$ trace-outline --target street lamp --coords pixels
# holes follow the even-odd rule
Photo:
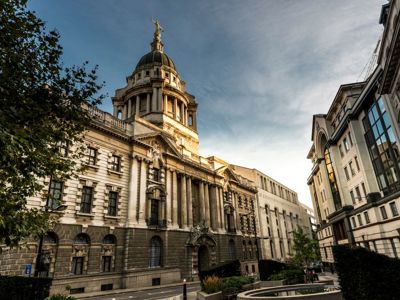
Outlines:
[[[39,242],[36,258],[35,268],[34,277],[39,277],[39,266],[41,266],[42,254],[43,243],[44,239],[43,233],[40,237]],[[50,195],[51,183],[52,177],[50,177],[50,180],[48,192],[46,199],[46,204],[44,208],[45,213],[46,212],[59,212],[64,211],[67,207],[67,205],[59,205],[56,207],[49,207],[49,201]]]

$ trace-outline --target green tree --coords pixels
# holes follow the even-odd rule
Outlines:
[[[97,96],[102,84],[97,83],[97,66],[91,70],[87,70],[87,62],[80,66],[64,67],[61,61],[62,49],[59,43],[59,34],[55,31],[47,31],[44,22],[37,17],[34,12],[27,10],[27,0],[1,0],[0,5],[0,171],[0,242],[13,247],[30,236],[36,237],[46,232],[52,224],[53,218],[41,210],[27,207],[27,198],[45,192],[44,178],[64,180],[79,172],[79,158],[83,152],[82,142],[84,130],[90,121],[90,116],[86,107],[101,103],[102,96]],[[77,149],[64,158],[60,146]]]
[[[294,249],[293,263],[299,266],[308,266],[310,262],[314,261],[319,259],[319,250],[317,241],[311,238],[304,233],[301,227],[299,227],[293,231],[293,251]]]

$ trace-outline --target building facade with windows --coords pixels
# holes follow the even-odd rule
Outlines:
[[[307,179],[313,201],[315,214],[318,225],[318,236],[322,260],[327,264],[333,264],[332,245],[341,244],[357,245],[393,257],[398,257],[400,253],[400,218],[398,210],[400,203],[400,161],[399,152],[400,132],[399,127],[400,105],[399,57],[400,43],[399,26],[399,1],[392,1],[383,6],[380,21],[384,26],[377,67],[365,82],[341,85],[327,114],[313,115],[312,146],[307,157],[313,164],[311,175]]]
[[[259,223],[257,234],[260,250],[260,258],[265,259],[270,259],[282,261],[288,261],[294,253],[293,250],[293,231],[299,227],[308,235],[312,238],[310,221],[311,211],[307,212],[307,210],[298,200],[297,193],[270,177],[256,169],[252,169],[241,166],[232,166],[235,172],[255,183],[257,190],[255,207],[254,211],[257,215],[257,219]],[[253,217],[251,213],[239,210],[240,224],[242,231],[246,231],[246,224],[252,221],[249,217]],[[247,208],[246,203],[239,202],[239,207]]]
[[[246,212],[255,205],[257,188],[252,182],[235,172],[227,162],[215,157],[201,157],[198,151],[199,139],[197,129],[196,111],[198,105],[194,97],[186,91],[185,85],[170,57],[165,54],[160,36],[160,28],[157,21],[150,52],[144,55],[128,78],[126,87],[118,90],[112,99],[114,110],[113,116],[92,106],[88,109],[93,119],[85,135],[87,152],[81,163],[85,166],[85,171],[76,178],[64,182],[49,179],[45,181],[43,196],[48,190],[51,197],[39,196],[28,201],[30,207],[48,207],[50,211],[63,204],[68,208],[61,212],[51,212],[58,215],[59,223],[43,238],[43,248],[39,265],[34,265],[38,249],[38,241],[30,241],[27,246],[20,249],[2,249],[0,271],[3,275],[23,275],[27,265],[39,271],[39,275],[53,277],[53,292],[64,292],[67,285],[71,288],[71,294],[123,288],[131,288],[179,282],[184,278],[189,280],[197,278],[198,272],[218,263],[240,259],[244,273],[258,273],[255,222],[250,222],[243,232],[240,227],[240,202],[246,203]],[[72,149],[63,148],[65,156]]]

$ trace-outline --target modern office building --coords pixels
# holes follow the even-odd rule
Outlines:
[[[318,236],[322,259],[328,265],[333,263],[332,245],[341,244],[358,245],[389,256],[396,257],[400,254],[400,218],[398,209],[400,204],[400,161],[399,152],[400,132],[399,128],[400,114],[400,83],[399,79],[400,47],[399,21],[400,1],[391,1],[382,7],[380,22],[384,27],[378,59],[378,66],[365,82],[345,84],[340,87],[327,113],[314,115],[312,129],[312,146],[307,157],[314,164],[308,180],[318,227]]]

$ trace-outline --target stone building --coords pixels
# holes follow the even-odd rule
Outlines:
[[[400,8],[399,0],[383,5],[380,21],[384,28],[378,59],[378,66],[366,81],[341,85],[327,113],[313,116],[312,146],[307,157],[314,163],[308,181],[318,225],[318,236],[322,259],[328,265],[333,263],[332,245],[341,244],[358,245],[389,256],[396,257],[400,254],[400,218],[398,210],[400,203],[400,161],[399,152],[400,132],[399,128],[400,114],[400,83],[399,79],[400,25],[398,19]]]
[[[38,245],[38,241],[31,241],[23,248],[16,250],[3,249],[0,267],[1,275],[22,275],[28,266],[37,267],[41,276],[53,276],[53,292],[63,292],[67,284],[71,289],[71,293],[79,293],[124,288],[131,288],[179,282],[183,279],[196,279],[199,271],[213,265],[235,259],[240,259],[244,273],[258,273],[255,222],[250,223],[244,232],[240,227],[240,213],[247,212],[254,208],[257,190],[253,183],[235,172],[229,164],[216,157],[201,157],[198,151],[199,142],[196,114],[198,104],[193,95],[189,94],[171,58],[164,53],[160,27],[157,21],[151,51],[140,59],[124,88],[117,90],[113,98],[114,114],[110,114],[93,107],[88,109],[94,119],[84,136],[88,153],[82,162],[87,170],[77,178],[62,182],[46,180],[43,192],[49,191],[52,196],[51,204],[44,196],[29,199],[29,207],[37,207],[67,205],[67,210],[54,213],[59,215],[59,223],[44,239],[40,266],[35,266]],[[239,208],[240,201],[247,204]]]
[[[271,259],[283,261],[288,261],[293,254],[293,230],[301,227],[305,233],[311,237],[310,217],[306,210],[298,200],[297,193],[270,177],[258,170],[235,165],[232,167],[235,172],[255,183],[257,189],[256,200],[256,211],[258,215],[259,224],[257,234],[257,238],[260,248],[260,258],[265,259]],[[239,211],[239,217],[241,221],[242,232],[249,221],[247,213],[242,214]],[[239,207],[246,205],[239,201]]]

